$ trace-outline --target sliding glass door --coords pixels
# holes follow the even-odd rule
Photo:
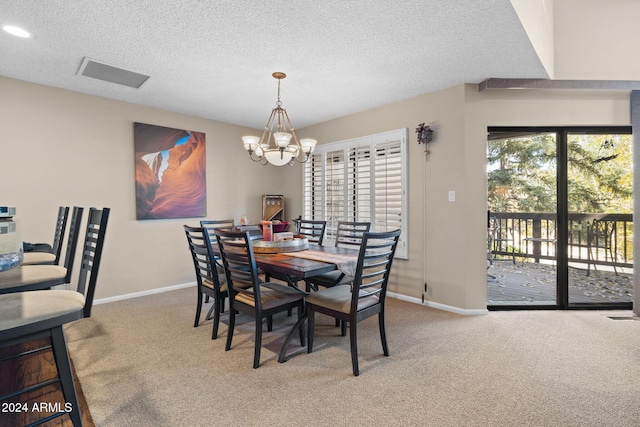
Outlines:
[[[556,236],[557,212],[557,133],[545,131],[494,130],[489,133],[488,148],[488,239],[488,305],[524,306],[537,305],[555,306],[557,302]]]
[[[632,134],[569,132],[567,138],[568,166],[568,202],[568,282],[569,286],[568,301],[570,305],[632,303],[632,276],[633,272],[632,191],[633,172],[632,167]]]
[[[488,203],[487,226],[488,306],[493,309],[522,308],[630,308],[632,300],[633,247],[632,214],[632,138],[628,127],[610,128],[490,128],[487,146],[487,175]]]

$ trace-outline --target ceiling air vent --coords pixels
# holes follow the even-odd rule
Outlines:
[[[102,63],[89,58],[84,58],[84,59],[77,74],[80,75],[97,79],[134,88],[138,89],[151,77],[146,75],[127,70]]]

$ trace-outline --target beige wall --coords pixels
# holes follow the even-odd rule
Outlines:
[[[512,5],[518,16],[535,50],[549,77],[554,79],[554,17],[553,10],[554,0],[511,0]]]
[[[620,91],[494,90],[478,92],[475,85],[465,85],[399,102],[304,129],[305,133],[312,135],[322,143],[337,141],[405,127],[409,129],[409,260],[396,260],[390,290],[410,298],[421,299],[425,282],[429,285],[425,298],[428,305],[469,314],[485,312],[486,308],[486,136],[487,126],[600,125],[630,125],[629,93]],[[425,159],[423,148],[416,143],[415,129],[420,122],[427,122],[436,132],[429,159]],[[456,202],[448,202],[449,190],[456,191]]]
[[[202,218],[137,221],[135,217],[133,122],[137,122],[205,132],[207,144],[207,218],[234,218],[237,222],[244,212],[255,221],[261,216],[261,195],[266,193],[292,195],[292,186],[298,192],[298,186],[290,184],[299,180],[299,167],[279,168],[253,163],[242,147],[241,135],[254,131],[227,124],[4,78],[0,78],[0,125],[2,140],[0,179],[2,183],[1,203],[17,207],[17,218],[24,240],[32,242],[48,242],[52,241],[55,216],[59,205],[107,207],[112,208],[97,295],[102,298],[134,293],[195,281],[182,224],[196,224]]]
[[[98,298],[130,294],[194,281],[181,224],[195,224],[199,219],[136,221],[133,173],[133,121],[205,132],[207,136],[208,218],[234,217],[237,221],[244,212],[253,220],[261,216],[260,196],[265,193],[286,194],[289,219],[301,214],[301,167],[264,167],[250,161],[240,144],[240,136],[249,130],[235,126],[81,94],[0,78],[0,106],[3,166],[0,173],[1,182],[19,182],[15,187],[3,186],[2,204],[16,205],[23,235],[26,241],[49,241],[53,233],[53,219],[58,204],[112,207]],[[402,128],[409,128],[409,260],[396,259],[389,291],[419,302],[424,294],[427,305],[470,314],[486,311],[486,131],[488,126],[589,125],[629,125],[629,93],[620,91],[492,90],[478,92],[475,85],[462,85],[302,129],[298,137],[316,137],[321,144]],[[436,132],[428,160],[415,138],[415,127],[425,121]],[[456,202],[448,202],[448,191],[456,191]],[[422,292],[426,281],[429,291]]]
[[[488,126],[551,126],[630,125],[629,92],[619,91],[531,90],[491,90],[478,92],[475,85],[467,85],[466,90],[466,98],[465,103],[466,115],[464,124],[467,137],[467,156],[478,157],[480,162],[468,162],[473,168],[473,172],[469,171],[469,178],[468,182],[470,193],[482,195],[482,200],[474,200],[468,214],[468,218],[473,221],[472,232],[469,236],[469,264],[474,266],[469,278],[469,300],[474,300],[474,305],[480,302],[480,289],[486,289],[486,282],[484,276],[480,281],[479,276],[486,271],[486,261],[477,259],[477,253],[486,251],[486,182],[478,177],[486,175],[486,131]]]
[[[399,102],[304,129],[305,133],[312,135],[322,144],[402,128],[409,128],[408,156],[409,194],[409,260],[398,259],[394,262],[393,275],[389,287],[390,291],[420,301],[424,294],[425,300],[436,306],[441,305],[463,309],[486,309],[483,297],[469,304],[467,300],[467,269],[463,260],[466,249],[466,216],[468,201],[465,186],[468,164],[465,154],[464,117],[464,85]],[[421,122],[426,122],[434,131],[434,141],[429,145],[430,155],[426,158],[423,146],[417,143],[415,129]],[[448,194],[450,190],[456,191],[457,202],[448,202]],[[424,293],[425,281],[429,290]]]
[[[637,80],[640,73],[640,58],[634,54],[636,42],[640,35],[640,28],[637,22],[640,11],[640,2],[631,0],[609,0],[605,2],[601,0],[553,0],[554,29],[553,27],[555,57],[554,62],[554,79],[619,80]]]

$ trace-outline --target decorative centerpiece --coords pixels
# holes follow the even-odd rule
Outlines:
[[[309,248],[307,237],[296,235],[290,239],[266,241],[264,240],[255,240],[251,242],[255,253],[263,253],[270,254],[301,251]]]
[[[289,222],[286,222],[277,220],[273,220],[271,221],[272,225],[273,233],[278,233],[287,231],[287,230],[289,226]],[[269,221],[262,221],[258,223],[258,225],[262,231],[264,222],[269,222]]]

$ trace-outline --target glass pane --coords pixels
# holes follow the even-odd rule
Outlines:
[[[568,220],[569,300],[569,304],[600,303],[628,303],[633,301],[632,284],[633,265],[632,196],[632,135],[570,134],[568,138]]]
[[[557,195],[557,172],[556,133],[512,132],[490,132],[487,148],[488,211],[487,226],[488,305],[555,305],[557,298],[556,246]]]

